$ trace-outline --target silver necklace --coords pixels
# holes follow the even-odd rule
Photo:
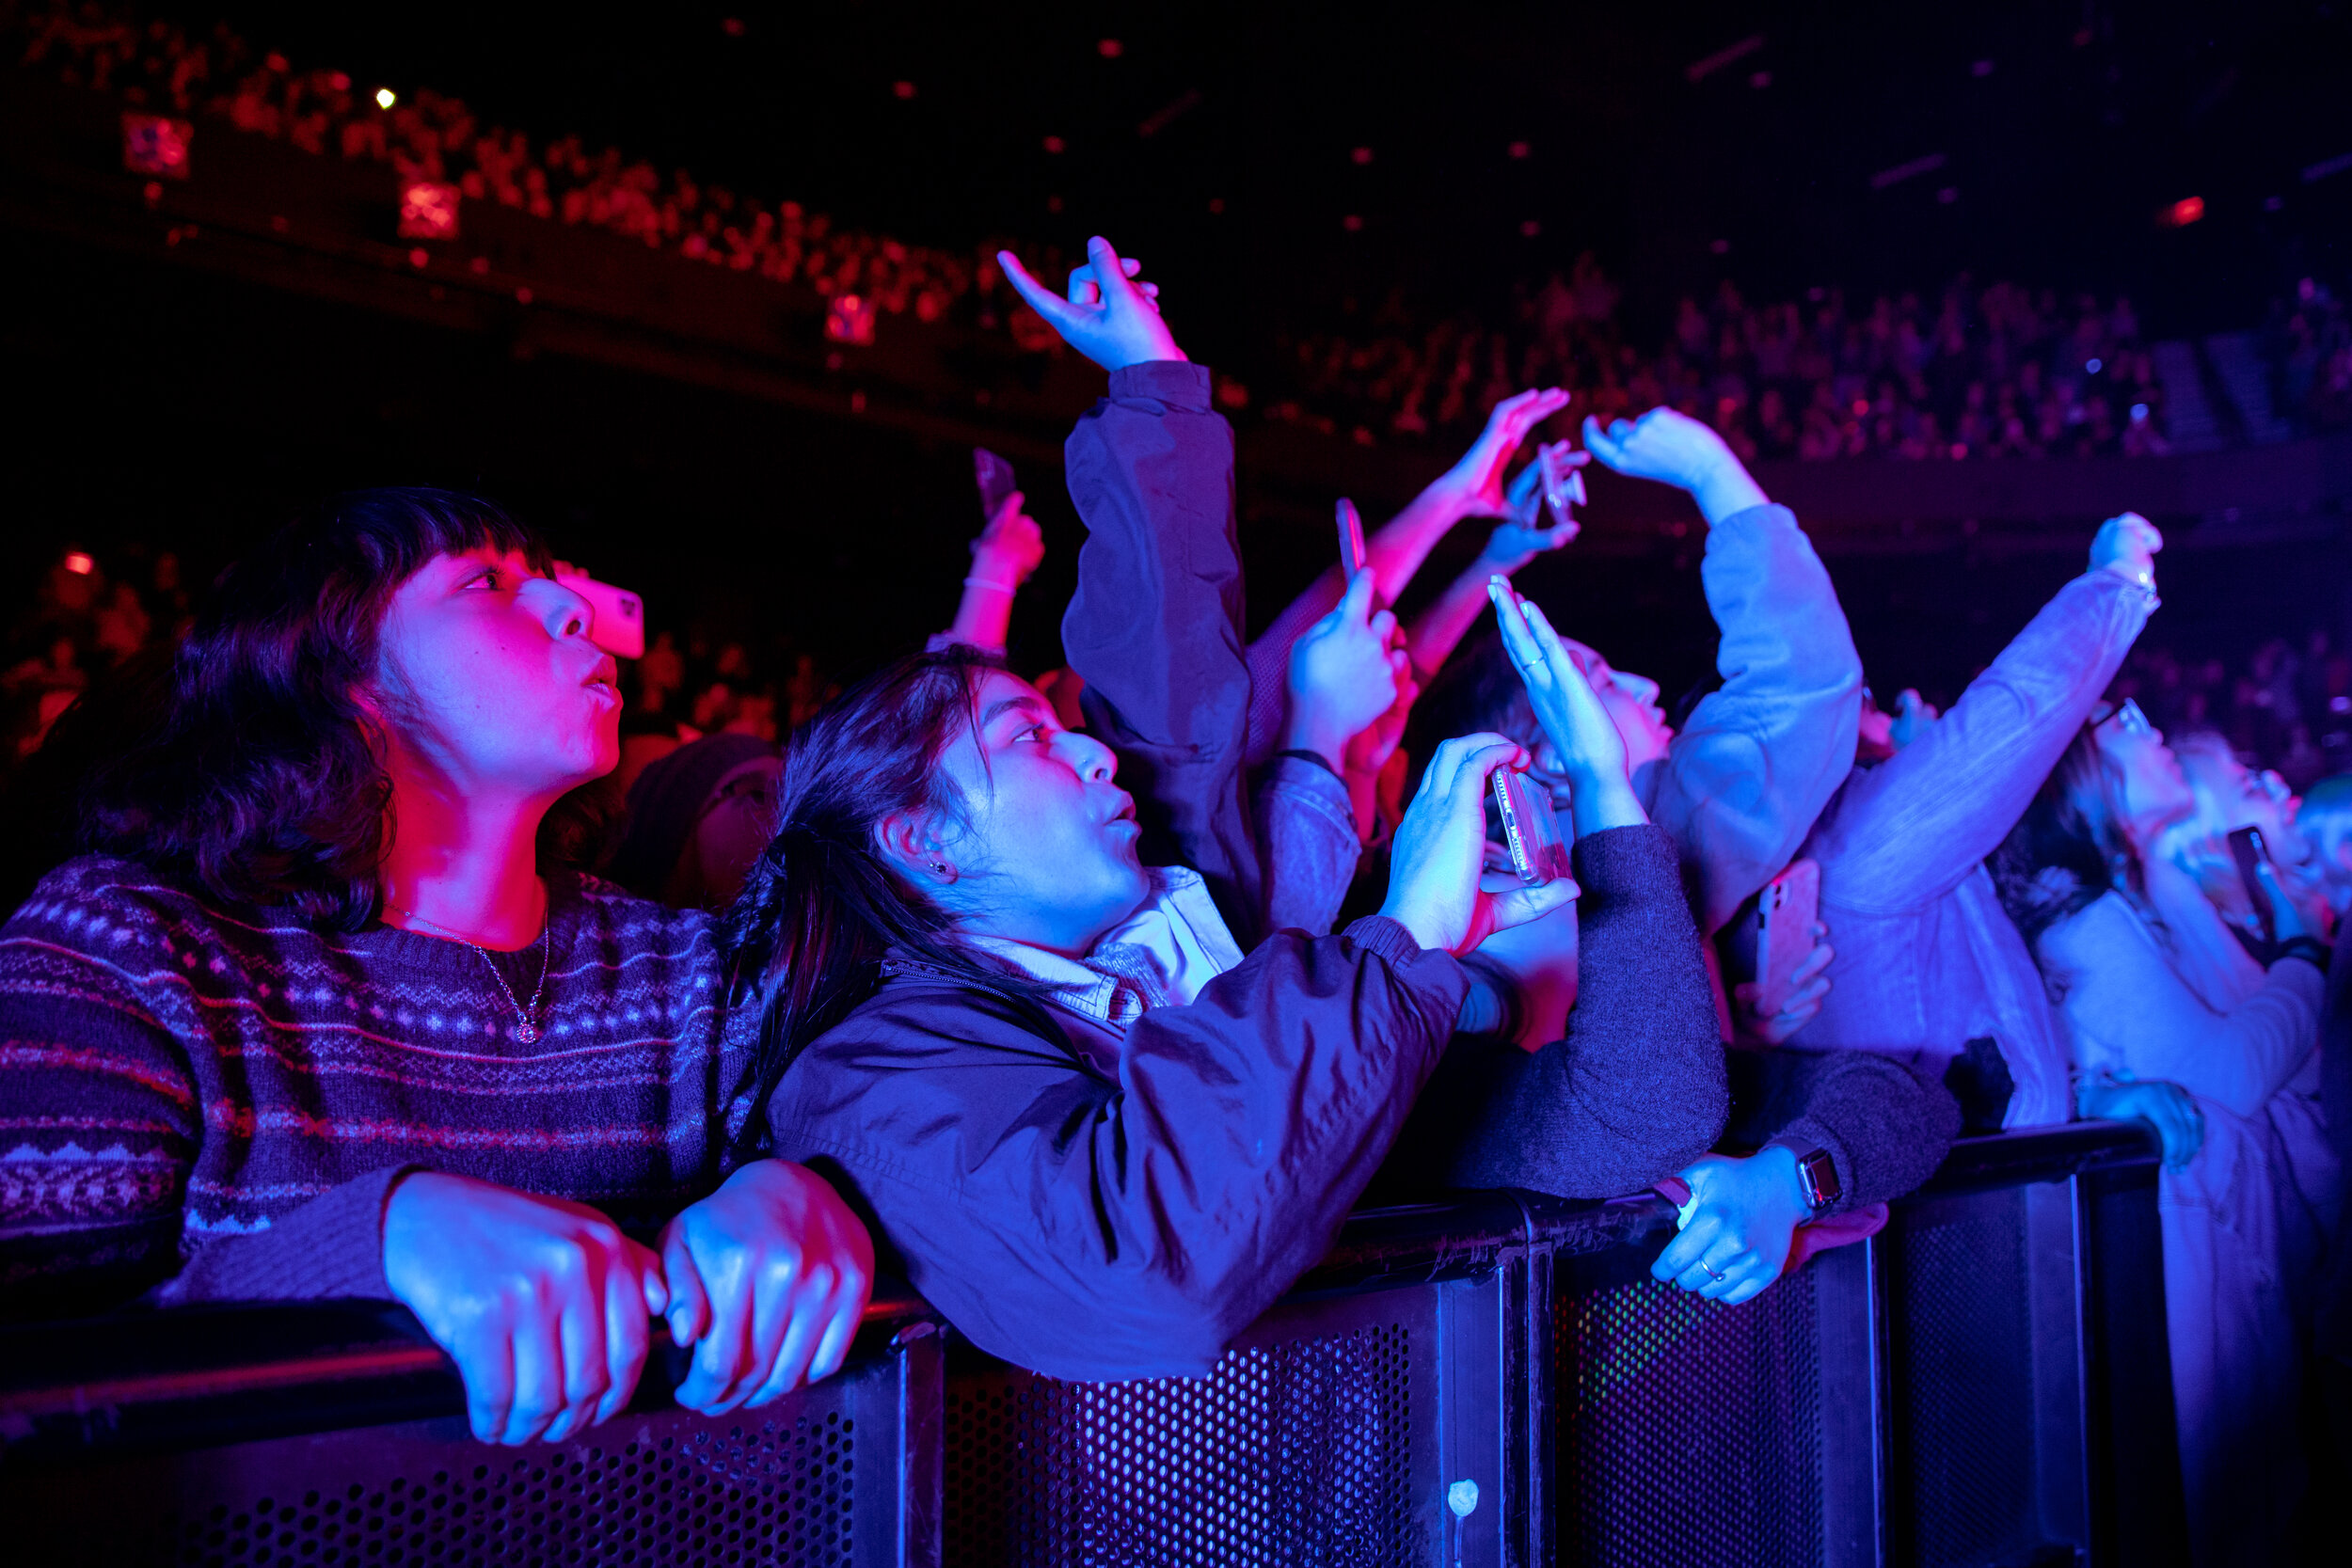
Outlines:
[[[406,916],[411,923],[423,926],[461,942],[476,952],[489,969],[497,984],[517,1014],[519,1022],[516,1031],[516,1040],[527,1045],[535,1042],[541,1033],[533,1021],[541,1003],[548,969],[549,931],[551,920],[543,925],[540,941],[542,963],[539,980],[529,1007],[522,1006],[487,950],[462,934],[422,917],[411,910],[387,906]]]

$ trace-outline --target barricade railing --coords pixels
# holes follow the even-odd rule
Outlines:
[[[629,1412],[564,1444],[506,1449],[470,1441],[455,1372],[401,1308],[355,1303],[184,1309],[0,1329],[0,1494],[14,1561],[277,1564],[896,1563],[1915,1564],[2169,1560],[2181,1542],[2150,1138],[2134,1127],[2082,1125],[1963,1143],[1876,1238],[1825,1253],[1740,1307],[1717,1307],[1647,1277],[1674,1212],[1653,1196],[1579,1205],[1506,1193],[1356,1215],[1327,1260],[1237,1340],[1209,1376],[1090,1386],[1039,1377],[973,1351],[911,1296],[879,1299],[844,1372],[762,1410],[707,1419],[669,1399],[684,1359],[661,1339]]]

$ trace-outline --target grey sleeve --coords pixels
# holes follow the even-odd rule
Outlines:
[[[1297,929],[1317,937],[1330,933],[1356,872],[1361,848],[1345,784],[1327,766],[1288,753],[1278,755],[1260,772],[1253,803],[1265,867],[1264,895],[1267,930]]]
[[[1771,1050],[1740,1050],[1729,1053],[1734,1111],[1728,1140],[1740,1148],[1786,1145],[1800,1158],[1817,1148],[1827,1150],[1836,1169],[1842,1194],[1832,1212],[1899,1198],[1932,1176],[1961,1128],[1961,1108],[1947,1089],[1891,1058],[1862,1051],[1806,1052],[1786,1047]]]

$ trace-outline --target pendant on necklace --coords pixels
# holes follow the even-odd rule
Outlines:
[[[532,1024],[526,1021],[518,1023],[514,1035],[520,1043],[529,1044],[535,1042],[540,1033]]]

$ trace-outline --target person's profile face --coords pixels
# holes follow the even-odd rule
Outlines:
[[[971,928],[1076,955],[1090,949],[1101,933],[1134,912],[1150,890],[1136,847],[1140,834],[1132,798],[1112,781],[1117,761],[1107,746],[1062,725],[1050,701],[1028,683],[1002,671],[990,671],[975,684],[976,724],[944,752],[941,765],[963,796],[961,820],[944,852],[959,872],[945,899]]]
[[[384,718],[403,748],[459,789],[550,798],[613,769],[620,754],[616,662],[588,641],[591,609],[578,594],[532,570],[520,554],[485,547],[434,558],[395,592],[379,633],[379,692]]]
[[[2194,812],[2196,801],[2178,759],[2132,700],[2128,700],[2093,721],[2093,741],[2117,788],[2117,807],[2121,816],[2143,832],[2182,820]]]

